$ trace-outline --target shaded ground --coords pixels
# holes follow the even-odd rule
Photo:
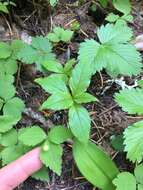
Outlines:
[[[55,25],[59,25],[65,28],[68,28],[72,22],[78,21],[81,25],[81,29],[77,33],[71,44],[63,46],[60,48],[55,49],[59,59],[63,62],[67,59],[68,52],[70,52],[71,57],[76,57],[79,44],[82,41],[86,38],[95,38],[96,30],[98,26],[104,23],[104,18],[107,13],[108,12],[99,7],[95,13],[91,12],[89,8],[92,2],[90,0],[78,7],[75,5],[75,1],[65,0],[61,1],[57,8],[54,10],[49,7],[46,2],[42,1],[39,4],[38,1],[27,0],[25,1],[18,1],[17,7],[11,11],[11,15],[7,17],[1,15],[0,22],[0,37],[4,42],[16,38],[20,38],[22,32],[24,31],[30,35],[46,35],[51,28]],[[94,141],[105,149],[105,150],[115,161],[121,170],[127,169],[130,170],[132,166],[125,158],[125,154],[114,151],[110,144],[110,136],[114,134],[119,134],[130,124],[141,119],[141,118],[135,116],[133,117],[129,116],[118,107],[114,101],[113,96],[115,92],[119,91],[120,87],[117,84],[109,82],[110,78],[104,72],[98,73],[93,77],[89,90],[91,93],[99,98],[100,103],[86,105],[92,117],[92,132],[91,136]],[[19,71],[16,77],[17,93],[25,102],[27,108],[23,114],[23,117],[18,126],[19,127],[37,124],[44,128],[54,124],[67,124],[67,112],[47,112],[39,113],[38,109],[40,105],[45,99],[47,95],[45,93],[40,87],[33,82],[35,78],[39,77],[41,74],[36,72],[33,66],[23,65],[19,67]],[[65,144],[65,152],[63,158],[63,171],[61,177],[57,177],[54,173],[50,173],[51,183],[45,183],[31,179],[29,179],[17,188],[17,190],[91,190],[95,190],[78,172],[74,163],[71,152],[71,147]],[[136,36],[137,35],[143,32],[143,1],[133,1],[133,8],[134,22],[129,24],[133,27]],[[132,85],[136,79],[133,78],[125,78],[127,84]],[[140,79],[140,76],[136,77]]]

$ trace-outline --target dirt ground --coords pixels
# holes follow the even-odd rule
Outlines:
[[[99,6],[96,12],[92,12],[90,8],[92,1],[88,0],[82,5],[77,7],[74,0],[61,0],[59,4],[56,8],[52,9],[48,6],[46,1],[42,0],[27,0],[23,1],[18,0],[17,3],[17,7],[11,9],[10,15],[8,16],[0,15],[0,40],[3,41],[20,38],[23,34],[32,36],[39,35],[45,35],[50,31],[53,26],[58,25],[68,29],[70,24],[76,20],[80,23],[81,27],[70,44],[66,45],[59,45],[55,50],[58,57],[63,63],[67,58],[67,51],[70,50],[71,57],[77,57],[77,53],[80,42],[87,38],[96,38],[96,31],[98,26],[105,23],[104,18],[112,8],[108,10],[104,10]],[[132,170],[132,165],[126,159],[126,155],[121,152],[116,152],[112,147],[110,143],[110,138],[112,135],[121,134],[124,129],[130,124],[143,118],[134,116],[131,117],[121,110],[114,101],[113,95],[121,89],[119,85],[111,81],[111,78],[103,71],[102,73],[98,73],[94,76],[93,76],[91,84],[88,90],[91,94],[95,95],[101,101],[94,104],[88,104],[87,107],[92,118],[92,131],[91,136],[93,141],[94,141],[106,151],[114,160],[120,169],[121,170]],[[22,120],[19,122],[18,127],[28,126],[29,125],[38,124],[42,127],[47,127],[53,124],[67,124],[67,113],[62,111],[58,112],[39,112],[38,109],[41,103],[45,100],[46,96],[45,92],[36,84],[33,81],[42,74],[36,71],[33,66],[23,65],[20,64],[18,73],[16,76],[17,95],[25,101],[26,105],[26,109],[23,114]],[[54,174],[50,172],[50,177],[51,181],[48,183],[44,183],[30,178],[18,187],[17,190],[97,190],[85,180],[78,171],[73,160],[72,155],[71,147],[66,144],[64,145],[63,168],[62,174],[59,178]],[[132,1],[133,7],[132,12],[135,20],[129,25],[133,28],[135,36],[143,33],[143,1]],[[125,77],[124,79],[128,85],[134,84],[135,80],[141,78],[141,75],[134,78],[129,78]]]

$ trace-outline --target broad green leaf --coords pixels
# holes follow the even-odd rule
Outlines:
[[[52,128],[48,134],[48,137],[50,141],[56,144],[60,144],[66,141],[67,140],[72,138],[73,136],[70,130],[69,129],[62,126],[57,126],[53,128]]]
[[[9,12],[6,5],[4,3],[0,2],[0,12],[3,12],[8,14]]]
[[[47,168],[46,167],[42,167],[42,169],[41,169],[35,173],[31,176],[33,178],[41,181],[48,182],[49,181],[49,177]]]
[[[86,145],[77,141],[75,141],[73,147],[73,151],[74,159],[80,171],[85,178],[96,187],[100,188],[98,189],[111,190],[115,190],[115,188],[113,184],[112,185],[112,180],[116,177],[119,172],[113,161],[105,154],[103,150],[102,150],[93,143],[92,142],[88,142]]]
[[[59,175],[61,174],[62,159],[62,155],[63,151],[61,146],[59,145],[54,144],[51,142],[47,140],[44,144],[45,147],[47,143],[48,148],[49,146],[48,150],[44,151],[46,150],[42,150],[40,154],[40,158],[43,163],[44,165],[45,163],[45,166],[50,168],[52,171]]]
[[[88,93],[84,92],[85,93],[82,93],[74,97],[74,101],[77,103],[81,104],[82,103],[86,103],[98,101],[98,99],[94,96]]]
[[[90,83],[91,73],[91,69],[90,65],[86,64],[82,64],[78,63],[73,70],[72,73],[69,83],[73,96],[75,96],[84,92],[84,90],[85,92]]]
[[[12,83],[13,83],[14,78],[12,77],[14,76],[8,75],[0,75],[0,90],[1,88],[0,93],[0,98],[4,99],[5,101],[12,98],[15,94],[15,88]]]
[[[7,147],[1,152],[2,160],[2,164],[3,166],[10,163],[11,162],[17,159],[25,153],[24,148],[21,144],[17,144],[19,145],[15,145],[8,147]]]
[[[138,88],[136,89],[126,89],[119,92],[121,93],[116,93],[115,95],[115,99],[118,104],[122,107],[122,109],[130,114],[137,114],[142,115],[143,113],[143,90]]]
[[[16,73],[18,68],[16,60],[15,60],[10,57],[10,58],[5,59],[1,59],[0,62],[0,73],[8,74],[12,75]]]
[[[4,146],[11,146],[17,144],[18,138],[17,132],[16,129],[11,129],[11,130],[3,134],[2,135],[1,139],[0,144]]]
[[[16,97],[13,98],[7,101],[3,108],[3,113],[6,115],[13,115],[14,117],[16,116],[20,117],[21,116],[21,112],[23,111],[25,107],[24,103],[20,98]]]
[[[106,69],[109,75],[110,74],[112,76],[116,76],[119,74],[130,76],[139,74],[141,71],[142,66],[141,63],[141,59],[140,55],[136,50],[136,49],[133,45],[129,44],[110,44],[106,46],[107,52],[108,52],[108,56],[110,55],[110,59],[109,56],[107,59],[107,64]]]
[[[68,94],[68,89],[65,83],[62,75],[60,74],[53,74],[48,77],[40,78],[39,78],[35,80],[39,85],[41,85],[43,89],[47,92],[52,94],[61,93],[67,92]]]
[[[5,116],[0,116],[0,133],[4,133],[10,130],[13,126],[17,124],[17,123],[20,119],[21,118],[15,117],[11,116],[13,115],[7,116],[9,115],[3,115]]]
[[[134,173],[136,178],[137,182],[143,185],[143,164],[139,164],[141,165],[136,166]]]
[[[0,43],[0,59],[4,59],[10,57],[10,56],[12,52],[11,48],[10,47],[7,43],[1,42]]]
[[[40,68],[41,70],[41,66],[45,61],[52,60],[56,57],[55,56],[52,52],[52,48],[51,44],[47,38],[41,36],[37,36],[32,38],[32,43],[31,45],[25,44],[23,48],[22,47],[18,54],[18,59],[27,64],[29,64],[36,63],[36,64],[39,70]]]
[[[109,24],[103,25],[98,29],[97,34],[101,44],[97,43],[94,39],[88,40],[84,41],[86,42],[81,43],[79,51],[79,55],[78,59],[80,64],[84,65],[83,67],[85,67],[85,63],[92,69],[93,74],[100,70],[104,68],[106,69],[108,74],[109,74],[113,77],[115,77],[120,74],[130,76],[139,74],[141,71],[142,66],[141,61],[141,57],[139,53],[134,46],[128,43],[128,41],[130,41],[132,37],[132,31],[128,26],[124,24],[124,25],[118,22],[115,24]]]
[[[142,184],[138,184],[138,186],[137,190],[143,190],[143,185]]]
[[[53,59],[50,59],[43,61],[42,65],[46,70],[57,73],[63,74],[64,70],[62,64],[60,64],[55,58],[51,58]]]
[[[71,96],[69,92],[58,92],[55,94],[53,94],[42,104],[41,109],[45,109],[60,110],[67,109],[71,107],[73,103],[72,97]]]
[[[58,42],[62,41],[63,42],[69,42],[71,39],[73,35],[73,31],[69,30],[66,30],[60,27],[56,27],[52,30],[54,31],[50,33],[47,35],[47,38],[52,42]]]
[[[79,105],[73,105],[69,110],[69,126],[72,132],[77,139],[78,137],[78,140],[82,142],[87,143],[88,139],[89,139],[89,135],[91,126],[90,125],[91,121],[88,111],[83,107]]]
[[[119,174],[118,173],[117,179],[116,177],[113,181],[113,183],[116,187],[116,190],[136,190],[136,180],[135,178],[131,173],[127,172],[123,172]]]
[[[21,141],[24,145],[30,146],[34,146],[42,142],[46,137],[46,135],[44,131],[38,126],[33,126],[29,128],[27,128],[20,134],[18,138],[20,142]]]
[[[102,49],[99,43],[92,39],[90,40],[86,40],[80,44],[80,46],[78,54],[79,54],[78,58],[79,62],[78,64],[82,65],[81,64],[85,65],[85,68],[84,66],[80,68],[84,71],[83,72],[87,73],[86,72],[86,68],[87,70],[88,68],[87,72],[89,72],[88,70],[91,69],[91,70],[94,69],[95,65],[99,66],[97,67],[100,67],[95,69],[100,70],[104,67],[105,67],[104,56],[102,53]],[[98,65],[94,62],[96,61],[97,63],[97,59],[99,59],[100,63]],[[102,56],[103,58],[101,61]],[[78,67],[80,67],[79,65]],[[98,54],[98,57],[97,56]]]
[[[115,44],[120,43],[125,43],[131,40],[131,39],[133,35],[133,31],[128,26],[124,26],[124,28],[122,25],[114,24],[106,24],[105,26],[103,25],[97,30],[97,34],[99,39],[102,44],[109,43],[113,43],[111,44],[117,43]]]
[[[131,11],[131,7],[130,0],[113,0],[113,4],[115,8],[121,12],[126,15],[130,13]]]
[[[127,158],[133,162],[141,162],[143,158],[143,140],[142,142],[143,136],[143,121],[138,121],[140,122],[135,123],[131,126],[129,126],[126,130],[125,128],[124,136],[125,140],[124,141],[125,146],[125,150],[127,153]]]
[[[17,58],[18,53],[24,46],[24,42],[21,40],[12,40],[11,44],[11,48],[13,52],[12,53],[12,58],[16,60]]]

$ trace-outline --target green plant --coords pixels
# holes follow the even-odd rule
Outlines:
[[[47,36],[47,37],[49,40],[49,41],[58,43],[58,42],[62,41],[63,42],[69,42],[71,39],[73,35],[73,31],[69,30],[64,30],[63,28],[59,27],[54,27],[53,32],[49,33]]]
[[[117,178],[114,179],[113,182],[115,185],[117,190],[124,190],[122,189],[126,190],[130,189],[131,190],[142,190],[143,188],[143,165],[141,164],[137,166],[136,167],[134,171],[134,175],[129,172],[123,172],[118,175]]]
[[[119,75],[120,74],[130,76],[140,73],[142,67],[140,54],[136,51],[135,47],[129,43],[132,37],[132,30],[128,27],[121,24],[115,23],[117,24],[106,24],[105,26],[101,26],[98,30],[97,33],[100,43],[92,39],[91,40],[87,40],[80,45],[79,54],[78,61],[79,59],[80,64],[83,64],[88,63],[90,68],[90,64],[93,70],[92,72],[93,74],[105,68],[107,72],[110,76],[115,77]]]
[[[8,8],[9,4],[11,6],[16,6],[15,2],[13,1],[5,0],[1,0],[0,3],[0,12],[8,14],[9,12]]]
[[[50,4],[53,8],[58,2],[58,0],[47,0]]]
[[[25,43],[24,45],[18,53],[17,58],[23,62],[27,64],[31,64],[36,63],[37,68],[38,70],[42,70],[42,64],[49,61],[52,65],[53,62],[56,62],[55,56],[56,55],[52,53],[52,45],[47,38],[41,36],[37,36],[32,38],[32,43],[30,45]]]
[[[143,134],[142,136],[143,130],[143,121],[139,121],[139,122],[133,124],[126,129],[125,128],[124,135],[125,152],[127,152],[127,158],[131,160],[133,162],[141,162],[143,158],[143,153],[142,149],[143,143],[142,145],[142,140]],[[142,115],[143,113],[143,89],[138,88],[136,89],[132,89],[130,90],[126,89],[121,91],[115,95],[115,99],[122,108],[122,109],[130,114],[135,114]]]
[[[112,0],[112,3],[113,5],[117,10],[125,15],[128,15],[131,11],[131,5],[130,0]],[[99,0],[100,3],[104,8],[107,7],[107,6],[109,2],[109,0]]]
[[[120,74],[129,75],[129,76],[138,74],[141,70],[140,55],[136,50],[129,42],[132,36],[132,32],[130,28],[121,24],[118,23],[114,24],[108,24],[100,28],[97,33],[100,43],[92,39],[86,41],[80,45],[78,60],[72,59],[68,60],[64,65],[57,60],[55,55],[52,51],[53,46],[46,37],[38,36],[32,39],[31,45],[18,41],[14,41],[9,45],[5,43],[0,43],[0,88],[7,86],[4,91],[0,91],[0,107],[1,111],[0,126],[2,126],[0,129],[1,154],[2,164],[5,165],[14,160],[33,148],[39,146],[41,147],[40,159],[45,165],[41,170],[33,175],[36,179],[49,180],[47,169],[48,168],[60,176],[62,167],[62,157],[63,151],[62,144],[67,141],[73,144],[73,154],[76,164],[83,175],[95,186],[104,190],[108,190],[115,189],[116,182],[112,181],[118,176],[119,172],[113,161],[105,154],[103,150],[97,147],[90,139],[91,119],[87,109],[82,104],[98,101],[96,97],[87,92],[90,84],[91,77],[95,72],[105,68],[110,75],[115,77]],[[49,96],[47,100],[41,105],[40,110],[50,109],[55,111],[64,110],[68,115],[68,120],[67,127],[63,126],[55,126],[48,130],[44,130],[39,126],[31,126],[17,130],[13,127],[21,118],[21,113],[24,108],[24,104],[19,98],[15,97],[15,89],[13,85],[14,79],[13,75],[16,73],[18,67],[17,63],[17,59],[27,64],[31,64],[35,63],[41,71],[44,71],[44,77],[35,80],[45,91]],[[125,97],[128,97],[129,104],[122,100],[123,93],[119,98],[120,104],[131,112],[129,113],[142,113],[142,108],[137,107],[143,103],[137,98],[138,92],[142,99],[142,89],[138,89],[129,94],[125,93]],[[140,162],[142,157],[142,151],[140,150],[133,154],[132,153],[135,149],[132,143],[128,144],[131,136],[135,134],[133,130],[131,133],[127,132],[125,146],[131,160]],[[138,127],[142,131],[142,123],[137,123]],[[134,107],[132,107],[133,101],[133,96],[136,101]],[[58,41],[62,39],[62,32],[58,37]],[[139,138],[134,138],[138,144],[140,144]],[[129,152],[131,149],[131,156]],[[142,149],[139,145],[138,148]]]

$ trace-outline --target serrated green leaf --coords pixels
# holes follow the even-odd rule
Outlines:
[[[124,28],[122,25],[114,24],[106,24],[105,26],[103,25],[97,30],[97,34],[99,39],[102,44],[109,43],[113,43],[111,44],[118,43],[125,43],[131,40],[131,39],[133,35],[133,31],[128,26],[124,26]]]
[[[96,65],[100,68],[97,68],[97,70],[101,70],[105,65],[103,61],[100,61],[100,64],[94,64],[96,59],[96,63],[97,62],[99,61],[97,59],[101,60],[100,53],[104,59],[104,55],[100,52],[102,52],[102,49],[99,43],[92,39],[90,40],[86,40],[80,44],[79,53],[78,51],[79,56],[78,57],[79,63],[85,65],[86,63],[86,68],[84,69],[83,67],[84,72],[86,72],[87,66],[88,68],[89,66],[88,71],[90,67],[91,69],[92,70],[95,66]],[[97,56],[98,54],[98,58]]]
[[[12,58],[16,60],[17,58],[18,53],[24,46],[24,42],[21,40],[12,40],[11,46],[12,52]]]
[[[17,72],[17,68],[18,68],[16,60],[15,60],[10,57],[10,58],[5,59],[1,59],[0,62],[0,73],[2,74],[5,73],[3,74],[8,74],[12,75],[16,73]]]
[[[90,128],[91,128],[90,124],[91,122],[89,114],[87,110],[83,107],[79,105],[73,105],[69,110],[69,126],[71,130],[75,137],[77,137],[79,141],[86,143],[87,142],[89,138]]]
[[[31,45],[25,44],[23,48],[21,48],[20,52],[18,54],[18,59],[19,59],[23,62],[27,64],[37,63],[36,64],[39,70],[40,68],[41,70],[41,66],[45,61],[52,60],[56,57],[55,56],[51,51],[52,51],[52,47],[51,44],[48,39],[41,36],[36,36],[38,37],[33,38],[35,37],[32,38],[32,43]]]
[[[49,177],[47,168],[46,167],[42,167],[42,169],[41,169],[35,173],[31,176],[33,178],[41,181],[48,182],[49,181]]]
[[[133,162],[141,162],[143,158],[143,140],[142,142],[143,135],[143,121],[138,121],[140,122],[135,123],[131,126],[127,127],[124,132],[124,136],[125,140],[124,139],[125,149],[124,149],[127,153],[127,158]]]
[[[128,189],[132,190],[136,190],[136,180],[135,178],[131,173],[127,172],[123,172],[119,174],[118,173],[117,179],[116,177],[113,181],[113,183],[116,187],[116,190],[130,190]]]
[[[14,145],[9,147],[7,147],[1,152],[2,160],[2,164],[3,166],[10,163],[11,162],[17,159],[25,153],[24,150],[23,146],[19,144],[18,145]]]
[[[121,12],[126,15],[130,13],[131,11],[131,7],[130,0],[113,0],[113,4],[115,8]]]
[[[61,174],[61,169],[62,161],[62,157],[61,159],[63,151],[61,146],[59,145],[54,144],[49,141],[46,141],[47,144],[49,148],[47,151],[42,150],[40,154],[40,158],[44,165],[45,163],[46,167],[48,167],[54,172],[59,175]],[[44,145],[45,147],[45,142]]]
[[[116,93],[115,95],[115,99],[118,104],[122,107],[122,109],[130,114],[139,114],[139,115],[143,114],[143,90],[141,89],[126,89],[121,91],[119,92],[121,93]]]
[[[13,126],[17,124],[17,122],[21,119],[18,117],[14,117],[10,115],[11,116],[5,115],[1,116],[0,117],[0,133],[3,133],[9,131]]]
[[[7,43],[1,42],[0,43],[0,59],[4,59],[9,57],[11,55],[12,51],[10,47]]]
[[[143,164],[141,164],[137,166],[136,167],[135,169],[134,172],[137,182],[143,185]]]
[[[38,84],[42,86],[43,89],[47,92],[52,94],[61,93],[67,92],[68,94],[68,89],[66,85],[64,80],[63,79],[63,75],[59,74],[53,74],[48,77],[40,78],[39,78],[35,80]]]
[[[25,107],[24,103],[20,98],[16,97],[13,98],[7,101],[3,108],[3,113],[6,115],[14,115],[12,116],[16,117],[14,116],[19,117],[21,116],[21,112],[23,111]]]
[[[6,146],[11,146],[17,144],[18,137],[16,129],[11,129],[11,130],[3,134],[2,135],[0,142],[1,145]]]
[[[71,107],[73,103],[72,97],[71,96],[69,92],[59,92],[55,94],[53,94],[42,104],[41,109],[45,109],[60,110],[67,109]]]
[[[70,130],[69,129],[62,126],[57,126],[53,128],[52,128],[48,134],[48,137],[50,141],[56,144],[60,144],[66,141],[67,140],[72,138],[73,136]]]
[[[86,103],[98,101],[98,99],[94,96],[88,93],[84,93],[86,92],[82,93],[74,97],[74,101],[77,103],[81,104],[82,103]]]
[[[93,71],[92,72],[93,74],[102,69],[105,68],[109,74],[113,77],[115,77],[120,74],[127,75],[129,76],[136,75],[141,72],[142,67],[140,54],[136,51],[136,48],[132,45],[128,43],[129,39],[130,41],[132,36],[132,31],[128,26],[124,24],[124,25],[118,22],[115,24],[107,24],[104,26],[102,26],[98,29],[97,34],[101,44],[97,43],[95,40],[91,39],[92,40],[87,40],[83,43],[81,43],[79,53],[79,57],[78,57],[80,64],[85,65],[86,62]]]
[[[13,83],[14,79],[13,76],[9,75],[0,75],[0,89],[3,89],[1,90],[0,91],[0,98],[1,98],[6,101],[7,100],[12,98],[15,94],[15,88],[12,83]]]
[[[116,177],[119,172],[113,161],[105,154],[103,150],[102,150],[93,143],[92,142],[88,142],[86,145],[77,141],[74,141],[73,150],[74,159],[80,171],[86,179],[96,187],[100,188],[98,189],[110,190],[114,190],[115,188],[113,184],[112,185],[112,180]]]
[[[141,71],[141,69],[142,67],[140,54],[136,51],[136,49],[133,45],[129,44],[111,44],[113,45],[108,44],[110,45],[106,47],[108,52],[108,56],[109,54],[111,57],[107,59],[108,62],[106,68],[107,72],[112,76],[116,76],[119,74],[130,76],[139,74]],[[112,57],[112,60],[111,58]]]
[[[30,146],[34,146],[40,143],[46,138],[46,134],[45,133],[39,126],[33,126],[29,128],[26,128],[21,134],[20,133],[18,137],[19,141],[20,141],[25,145]]]
[[[73,96],[75,96],[84,92],[85,92],[90,83],[91,73],[92,71],[90,65],[86,64],[82,64],[78,63],[73,70],[72,73],[71,77],[69,81],[69,85],[72,92]]]
[[[54,31],[50,33],[47,35],[47,38],[52,42],[58,42],[62,41],[63,42],[69,42],[71,39],[73,35],[73,31],[69,30],[66,30],[60,27],[56,27],[52,30]]]

